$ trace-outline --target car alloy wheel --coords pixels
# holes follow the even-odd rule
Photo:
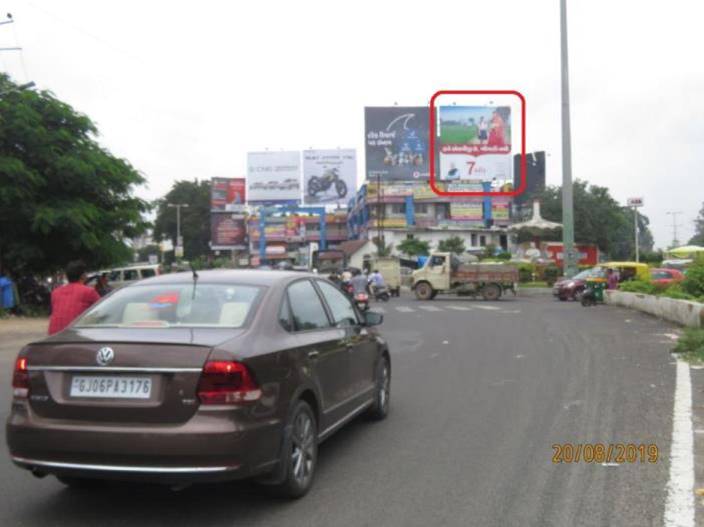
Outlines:
[[[391,374],[389,361],[387,357],[382,357],[377,368],[377,373],[376,390],[373,404],[368,411],[368,417],[374,420],[382,420],[386,418],[389,410],[390,392],[390,386]]]
[[[298,485],[303,488],[307,487],[312,476],[316,459],[315,430],[315,425],[310,415],[304,411],[299,411],[294,419],[292,435],[292,451],[290,459],[290,468],[292,476]]]

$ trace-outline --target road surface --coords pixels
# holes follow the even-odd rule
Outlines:
[[[52,478],[37,479],[13,466],[5,455],[0,458],[0,525],[203,526],[248,525],[317,526],[378,525],[389,526],[662,526],[668,481],[676,366],[670,354],[672,325],[641,314],[609,306],[587,308],[534,294],[492,303],[448,297],[422,303],[409,296],[374,305],[386,314],[382,330],[391,345],[393,377],[391,415],[380,424],[358,419],[321,446],[317,478],[310,495],[294,503],[269,498],[247,483],[193,487],[176,493],[166,488],[129,484],[78,492],[66,489]],[[553,464],[553,444],[616,443],[656,444],[660,452],[659,462],[612,465],[577,463]],[[0,378],[9,381],[13,359],[22,341],[31,338],[31,332],[18,333],[0,340]],[[4,422],[9,406],[9,382],[0,389],[0,410]]]

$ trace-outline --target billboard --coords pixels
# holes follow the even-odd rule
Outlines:
[[[247,156],[247,193],[249,202],[260,203],[275,203],[280,202],[299,203],[301,191],[300,178],[300,153],[296,151],[287,151],[285,152],[250,152]]]
[[[429,179],[429,169],[428,141],[429,135],[429,107],[397,107],[365,107],[365,133],[366,175],[367,179],[388,181]]]
[[[575,244],[575,249],[577,253],[578,265],[585,265],[594,266],[598,264],[599,256],[599,250],[597,245],[591,244]],[[564,255],[564,247],[562,243],[558,242],[549,242],[541,244],[541,248],[546,255],[546,257],[554,261],[558,266],[562,266]]]
[[[242,249],[246,248],[247,241],[246,236],[246,227],[244,215],[237,215],[224,212],[214,213],[211,213],[211,247],[213,250],[228,249]]]
[[[507,198],[492,198],[491,207],[491,216],[495,223],[501,223],[505,224],[509,222],[510,216],[510,200]]]
[[[483,203],[481,199],[477,199],[473,201],[469,200],[464,202],[454,202],[450,203],[450,218],[453,220],[470,220],[481,221],[483,218]]]
[[[521,207],[525,202],[529,203],[531,198],[536,194],[545,190],[546,182],[546,160],[544,151],[539,151],[526,154],[526,187],[524,192],[514,198],[516,204]],[[520,172],[521,154],[515,154],[513,164],[514,188],[519,188],[521,175]]]
[[[355,195],[357,178],[356,163],[356,151],[352,149],[337,149],[333,150],[305,150],[303,156],[304,203],[309,204],[346,204],[350,197]]]
[[[246,200],[245,178],[212,178],[211,183],[211,211],[243,211]]]
[[[439,111],[439,134],[438,145],[440,166],[438,181],[446,181],[475,180],[504,182],[512,180],[511,138],[511,108],[507,106],[440,106]]]

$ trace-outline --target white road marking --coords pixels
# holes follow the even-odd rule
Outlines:
[[[664,526],[669,527],[687,527],[695,525],[694,492],[694,467],[692,417],[691,411],[692,401],[691,379],[688,362],[677,359],[676,382],[673,415],[673,427],[670,460],[670,471],[664,517]]]
[[[419,306],[419,308],[426,311],[435,312],[441,311],[443,310],[435,306],[429,306],[421,305],[423,306]]]
[[[407,306],[396,306],[395,309],[400,312],[409,313],[414,312],[415,310]]]
[[[609,463],[605,462],[600,464],[602,465],[600,466],[609,467],[617,467],[621,465],[619,463],[607,462]]]
[[[371,309],[373,311],[382,314],[386,313],[386,310],[382,307],[375,307]]]
[[[445,340],[441,343],[445,345],[450,343],[448,342],[450,341]]]
[[[494,306],[476,305],[477,306],[472,306],[480,309],[489,310],[495,311],[501,309],[498,307]]]
[[[516,360],[517,359],[520,359],[524,357],[524,355],[520,354],[519,354],[515,355]]]
[[[473,309],[471,307],[452,305],[448,305],[444,307],[446,307],[449,309],[460,311],[469,311]]]
[[[504,310],[500,312],[504,314],[519,314],[522,312],[519,310]]]

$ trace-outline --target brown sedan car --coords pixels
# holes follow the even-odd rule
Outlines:
[[[95,479],[139,479],[176,485],[253,477],[291,497],[303,496],[310,487],[316,465],[318,444],[363,411],[375,419],[384,419],[389,408],[390,358],[386,342],[370,327],[381,323],[382,315],[368,311],[363,317],[337,287],[316,275],[292,272],[227,270],[163,275],[117,290],[97,304],[63,332],[25,347],[18,356],[13,378],[13,404],[7,424],[7,441],[13,462],[40,477],[51,473],[68,485],[85,485]]]

